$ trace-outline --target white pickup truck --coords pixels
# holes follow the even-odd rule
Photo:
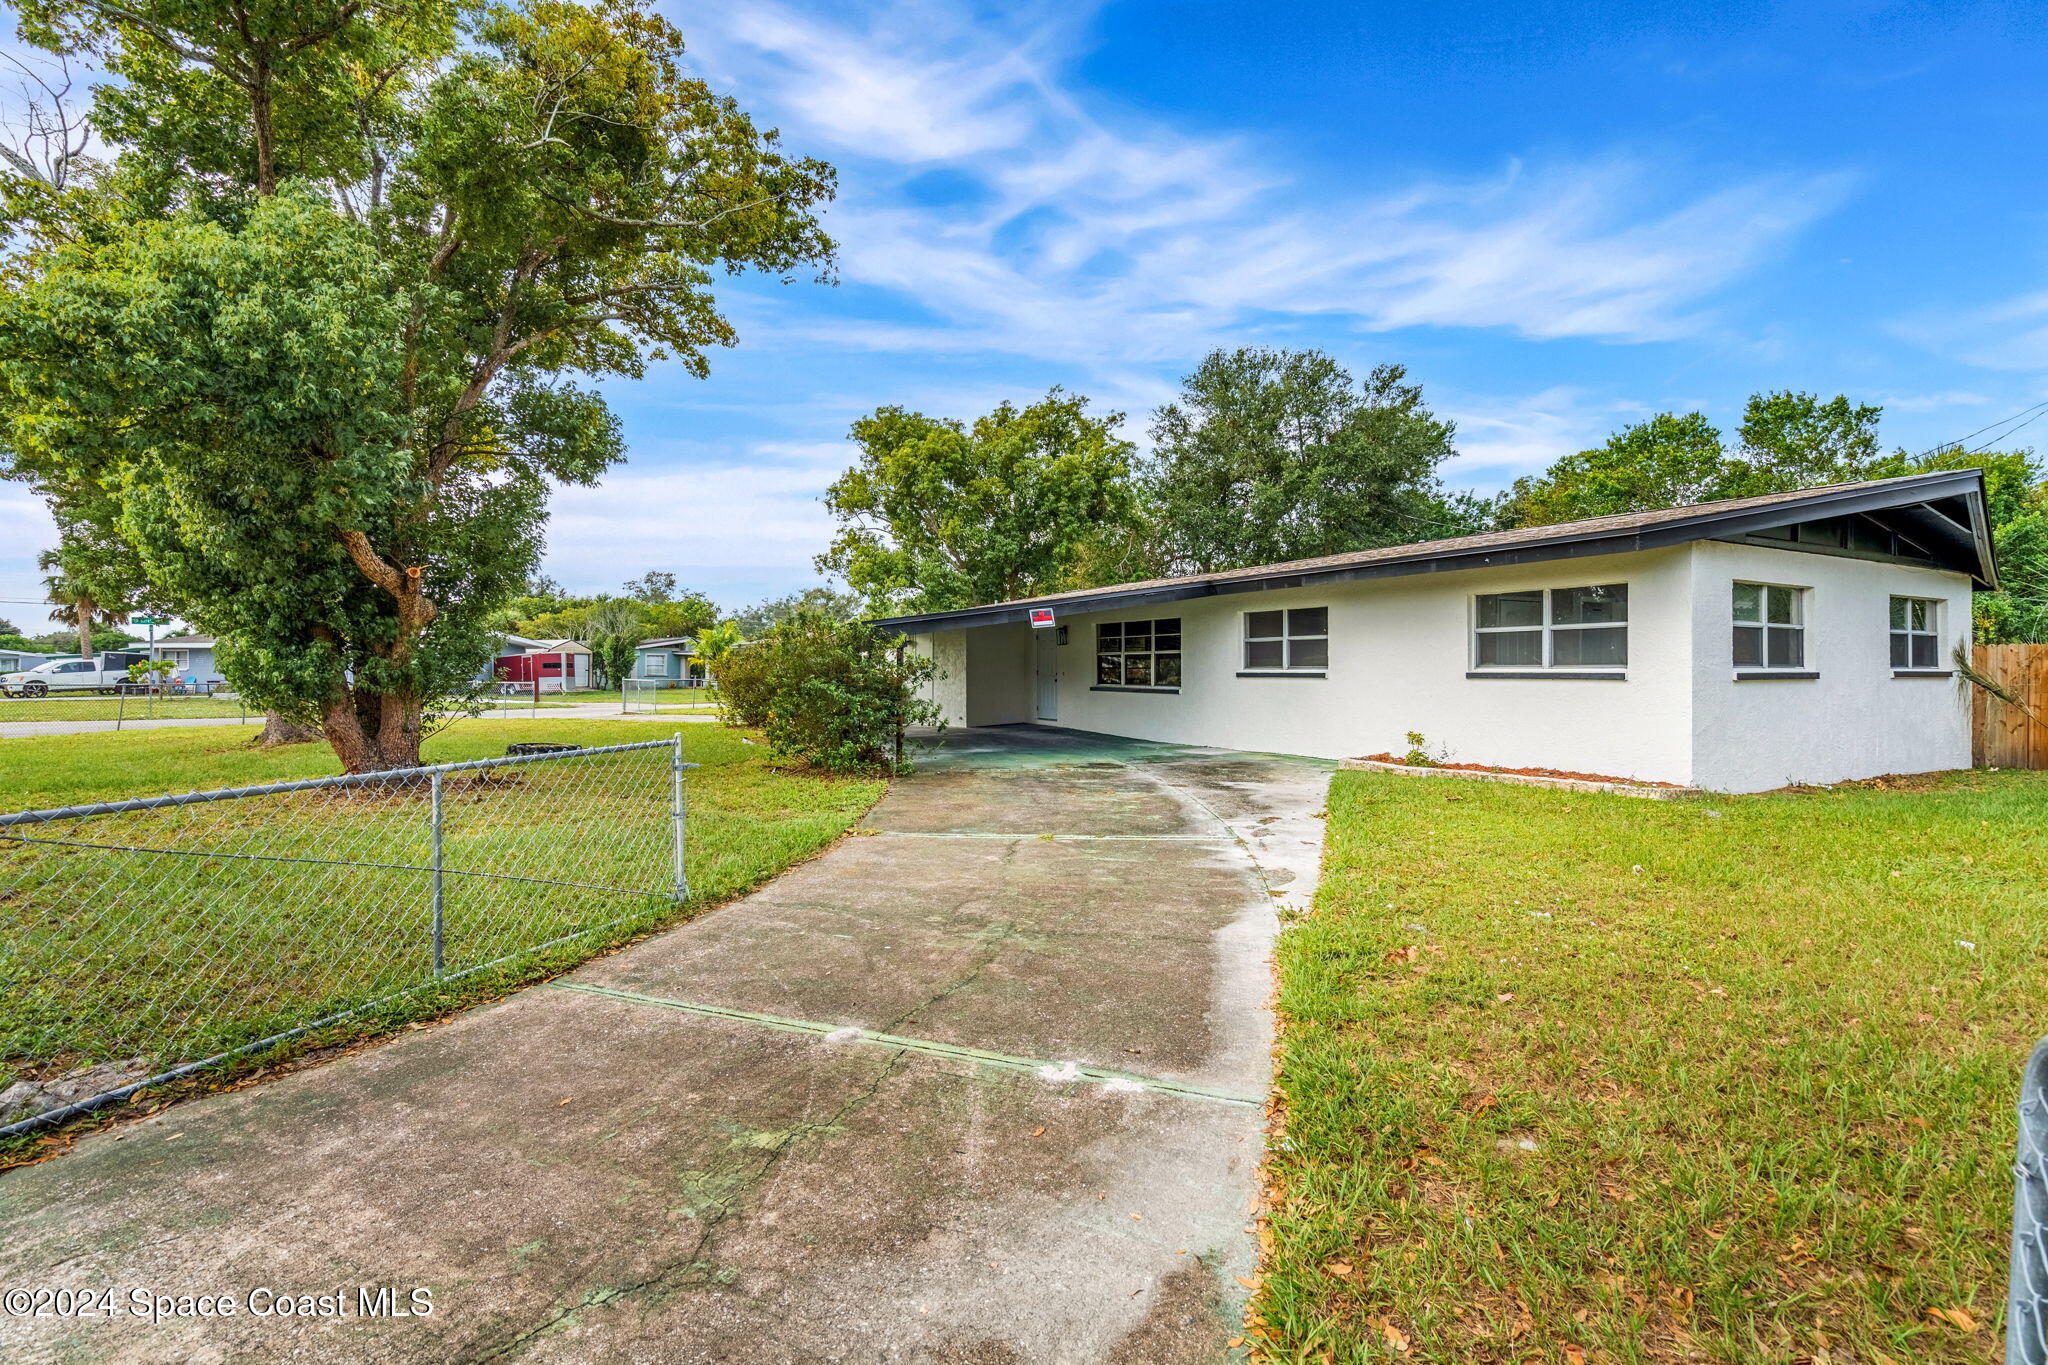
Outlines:
[[[145,653],[107,652],[90,659],[51,660],[30,670],[0,674],[0,696],[40,697],[60,692],[92,692],[107,694],[129,691],[144,692],[147,684],[132,682],[127,672],[130,665],[148,661]]]

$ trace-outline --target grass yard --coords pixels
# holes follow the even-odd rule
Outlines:
[[[700,688],[696,689],[661,689],[645,693],[635,692],[636,701],[652,698],[659,711],[692,711],[708,713],[716,709],[717,694],[715,689]],[[543,693],[540,698],[540,706],[570,704],[606,704],[616,707],[622,705],[622,695],[618,689],[605,690],[577,690],[566,694]],[[503,707],[533,707],[531,694],[509,697],[494,696],[487,699],[487,704]]]
[[[1269,1157],[1264,1274],[1252,1308],[1252,1345],[1262,1361],[1616,1362],[1689,1361],[1888,1365],[2000,1360],[2019,1068],[2048,1020],[2048,773],[1996,772],[1825,791],[1664,803],[1477,783],[1343,772],[1331,791],[1325,872],[1315,910],[1284,932],[1279,949],[1283,1131]]]
[[[33,826],[21,832],[62,843],[0,842],[0,1082],[136,1055],[164,1065],[201,1057],[372,1002],[372,1014],[306,1041],[330,1042],[489,997],[731,898],[832,842],[880,796],[884,784],[776,770],[761,747],[722,727],[688,726],[684,734],[687,774],[689,901],[606,888],[668,888],[672,874],[668,753],[659,750],[450,775],[445,784],[446,969],[480,969],[456,982],[433,983],[431,933],[430,805],[423,790],[357,789],[261,798]],[[204,728],[0,740],[0,785],[10,809],[62,806],[159,792],[269,783],[338,771],[324,743],[258,751],[241,729]],[[668,738],[645,721],[499,720],[457,724],[425,746],[429,763],[498,756],[511,741],[546,740],[597,746]],[[136,846],[179,853],[131,853],[79,844]],[[574,940],[536,954],[524,951],[568,934]],[[535,881],[463,875],[486,871]]]
[[[232,697],[182,696],[177,695],[109,697],[63,695],[39,698],[0,697],[0,722],[41,722],[194,718],[236,718],[244,714],[240,701]]]

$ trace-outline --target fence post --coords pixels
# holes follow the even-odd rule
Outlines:
[[[117,732],[121,730],[125,720],[125,708],[126,692],[117,692],[117,722],[116,726]]]
[[[2043,1365],[2048,1362],[2048,1039],[2043,1039],[2033,1050],[2024,1071],[2018,1110],[2018,1133],[2005,1360],[2011,1365]]]
[[[688,899],[688,886],[685,868],[685,815],[682,740],[681,731],[672,734],[671,763],[671,802],[674,899],[679,905]]]
[[[432,898],[432,963],[434,976],[438,980],[444,973],[444,906],[443,777],[439,772],[431,775]]]

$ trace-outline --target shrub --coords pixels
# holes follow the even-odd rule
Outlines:
[[[728,650],[716,669],[726,723],[761,729],[774,752],[836,773],[893,769],[901,765],[901,735],[910,725],[938,723],[941,714],[937,705],[918,694],[936,673],[932,660],[903,651],[903,637],[885,635],[859,622],[838,621],[818,610],[804,609],[768,631],[760,640]]]

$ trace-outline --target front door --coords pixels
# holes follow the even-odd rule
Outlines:
[[[1057,720],[1058,679],[1055,629],[1042,628],[1034,630],[1036,669],[1036,718],[1041,721]]]

